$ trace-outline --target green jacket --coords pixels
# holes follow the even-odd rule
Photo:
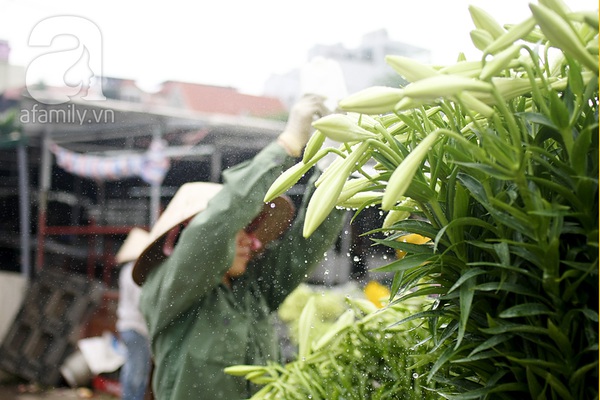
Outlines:
[[[226,375],[222,370],[228,366],[242,364],[264,364],[268,360],[279,361],[279,345],[271,319],[273,313],[291,291],[299,285],[319,262],[338,236],[342,226],[343,212],[335,210],[317,231],[307,240],[301,235],[308,196],[304,196],[302,205],[292,226],[280,240],[271,243],[261,257],[250,262],[244,275],[232,282],[231,288],[221,282],[234,257],[236,233],[249,224],[262,208],[264,195],[277,176],[296,161],[274,142],[264,149],[252,159],[226,171],[224,175],[224,187],[209,203],[207,209],[195,216],[183,232],[172,255],[150,273],[142,288],[141,307],[149,328],[155,365],[152,388],[158,400],[181,399],[246,399],[257,389],[243,378]],[[314,187],[313,182],[308,182],[307,190]]]

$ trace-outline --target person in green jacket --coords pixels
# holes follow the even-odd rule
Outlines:
[[[264,364],[270,360],[279,361],[279,344],[272,320],[274,312],[288,295],[306,278],[339,236],[343,225],[343,210],[334,210],[316,232],[308,238],[301,236],[307,204],[319,170],[310,179],[295,218],[285,221],[285,230],[279,226],[271,226],[268,218],[260,223],[263,234],[277,233],[263,240],[246,230],[265,214],[264,197],[269,187],[282,172],[296,163],[309,137],[314,114],[323,115],[327,112],[319,96],[304,96],[292,109],[284,131],[277,140],[260,151],[255,157],[224,172],[223,184],[193,183],[183,185],[174,197],[151,231],[152,241],[136,262],[132,277],[142,288],[140,306],[149,328],[154,362],[153,390],[157,399],[247,399],[259,388],[243,378],[229,375],[222,370],[229,366],[243,364]],[[283,215],[290,211],[284,200],[265,207],[281,208]],[[170,208],[172,215],[179,214],[169,222],[164,218]],[[181,222],[190,220],[176,237]],[[186,187],[188,196],[177,196]]]

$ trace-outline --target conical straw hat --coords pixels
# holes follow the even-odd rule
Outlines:
[[[149,233],[143,229],[135,227],[129,233],[127,237],[114,258],[119,265],[127,262],[134,261],[139,257],[143,250],[147,247],[149,238]]]
[[[132,274],[134,280],[138,285],[142,285],[150,271],[166,258],[161,249],[163,241],[169,231],[175,227],[191,218],[207,208],[208,202],[223,188],[221,184],[206,182],[189,182],[181,186],[151,230],[149,235],[148,244],[136,262]],[[295,212],[294,206],[290,199],[285,196],[282,196],[267,204],[259,215],[248,227],[260,241],[264,245],[277,238],[288,228]]]

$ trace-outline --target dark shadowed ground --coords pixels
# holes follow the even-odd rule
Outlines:
[[[0,383],[0,400],[55,400],[84,399],[107,400],[114,400],[119,398],[119,397],[100,391],[87,388],[70,388],[66,387],[54,388],[45,388],[30,384]]]

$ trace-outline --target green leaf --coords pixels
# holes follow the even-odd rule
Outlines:
[[[500,259],[500,264],[506,265],[510,265],[511,264],[510,259],[510,253],[508,244],[505,242],[501,242],[493,245],[495,253],[497,254],[499,261]]]
[[[480,352],[474,355],[470,355],[467,357],[455,359],[451,361],[454,364],[473,364],[477,361],[487,360],[493,360],[498,358],[498,352],[492,350],[488,351]],[[489,361],[487,362],[493,362]]]
[[[489,204],[485,190],[482,184],[476,179],[474,177],[464,173],[457,174],[457,178],[461,183],[471,194],[478,202],[485,206]]]
[[[395,322],[388,327],[390,328],[415,320],[425,319],[430,318],[437,318],[444,315],[441,310],[429,310],[417,312],[411,315],[400,320]]]
[[[533,298],[544,299],[544,297],[539,294],[531,288],[517,283],[503,282],[486,282],[478,285],[474,287],[474,290],[483,291],[491,291],[498,292],[503,291],[511,293],[516,294],[532,297]]]
[[[510,324],[505,323],[493,327],[487,328],[480,328],[481,332],[492,335],[498,334],[513,333],[517,334],[520,333],[529,333],[539,335],[543,335],[548,336],[548,330],[545,328],[530,325],[510,323]]]
[[[579,199],[581,199],[586,209],[591,209],[598,206],[597,205],[598,181],[598,177],[593,178],[591,177],[580,177],[576,185],[575,192]],[[596,228],[597,230],[597,223]]]
[[[570,359],[572,357],[573,353],[572,345],[569,339],[570,333],[572,333],[568,331],[564,332],[560,329],[549,319],[548,322],[548,332],[550,337],[556,344],[558,348],[562,353],[566,359]]]
[[[580,312],[587,318],[595,323],[599,323],[599,319],[598,312],[594,310],[584,307],[584,308],[577,310]]]
[[[529,366],[525,367],[526,372],[527,382],[530,394],[532,399],[544,399],[546,398],[541,396],[544,395],[544,390],[542,386],[539,382],[535,374],[534,374]]]
[[[457,288],[461,286],[463,283],[472,278],[478,275],[481,275],[487,273],[487,271],[477,268],[472,268],[474,269],[469,269],[464,272],[448,291],[448,293],[452,292],[453,291]]]
[[[536,266],[541,270],[545,267],[545,254],[542,249],[537,246],[521,242],[504,241],[510,245],[511,254],[513,254],[520,259],[525,260]],[[531,277],[535,279],[534,275],[530,275]]]
[[[414,290],[408,291],[399,298],[395,300],[392,304],[395,304],[396,302],[400,303],[411,298],[444,294],[446,293],[446,289],[438,285],[434,286],[428,286]]]
[[[384,155],[375,149],[372,153],[372,155],[373,159],[382,165],[386,170],[390,170],[393,171],[397,166]]]
[[[534,182],[539,186],[545,187],[553,192],[562,196],[571,204],[576,208],[580,209],[582,208],[582,204],[573,191],[575,187],[568,187],[563,184],[558,183],[536,176],[531,176],[527,178],[533,182]]]
[[[545,379],[546,383],[550,385],[551,388],[558,394],[553,397],[567,400],[576,400],[571,394],[568,388],[561,382],[556,377],[556,376],[545,370],[536,368],[532,368],[532,371],[541,376]]]
[[[504,137],[501,136],[496,132],[486,130],[481,135],[481,145],[487,154],[489,158],[480,160],[492,167],[496,164],[500,164],[504,167],[502,170],[508,173],[517,169],[519,164],[519,156],[520,150],[519,146],[507,142]]]
[[[534,359],[518,358],[510,356],[507,356],[508,359],[517,363],[524,366],[537,367],[547,370],[551,370],[555,372],[559,372],[562,376],[568,369],[568,366],[563,362],[552,362],[540,359]]]
[[[450,229],[453,230],[460,230],[458,229],[470,226],[477,226],[482,228],[490,232],[495,236],[500,236],[500,233],[495,226],[479,218],[465,217],[451,220],[450,222],[441,229],[435,237],[435,242],[437,243],[445,232]]]
[[[596,376],[597,374],[598,364],[598,360],[593,361],[593,362],[586,364],[582,366],[571,374],[569,381],[569,386],[575,386],[582,382],[588,374],[594,370],[596,370]]]
[[[298,333],[299,337],[298,341],[299,345],[298,356],[300,360],[302,360],[309,356],[312,339],[313,321],[316,312],[315,297],[311,296],[304,307],[299,318],[299,325],[300,329]]]
[[[584,87],[583,78],[581,74],[582,70],[580,64],[576,62],[570,62],[569,67],[567,71],[568,81],[568,87],[572,93],[576,94],[580,94],[584,93]]]
[[[409,254],[418,253],[422,253],[433,254],[433,246],[430,244],[416,244],[398,241],[399,240],[374,239],[373,238],[373,242],[384,245],[391,248],[398,250],[402,250]]]
[[[405,113],[399,113],[398,115],[397,113],[398,118],[407,125],[410,129],[411,130],[418,132],[422,134],[426,134],[425,133],[423,126],[419,124],[414,120],[417,119],[416,115],[408,115]]]
[[[493,177],[497,179],[504,180],[510,180],[514,179],[514,173],[504,168],[500,168],[500,164],[494,164],[496,165],[477,163],[456,161],[455,163],[464,167],[468,168],[473,171],[476,170],[480,172]]]
[[[516,392],[522,392],[524,393],[528,391],[526,385],[522,383],[505,383],[479,389],[467,391],[467,392],[455,395],[450,395],[444,396],[450,400],[461,400],[482,399],[487,398],[486,396],[493,393]],[[513,398],[519,398],[518,396]]]
[[[407,197],[409,197],[420,202],[426,203],[431,201],[436,196],[436,192],[430,188],[427,184],[417,179],[412,179],[405,193]]]
[[[557,126],[552,122],[552,120],[545,115],[540,113],[525,112],[523,113],[515,113],[515,116],[520,118],[530,123],[535,124],[546,126],[550,128],[555,131],[559,130]]]
[[[403,273],[401,272],[394,274],[394,275],[390,289],[390,299],[394,298],[397,294],[401,287],[403,282]]]
[[[400,232],[411,233],[415,233],[425,237],[435,238],[439,230],[431,225],[431,223],[427,221],[423,221],[415,219],[408,219],[401,221],[397,222],[394,226],[395,229]],[[448,246],[451,244],[446,241],[442,241],[443,246]],[[374,230],[370,232],[378,232],[381,230]]]
[[[451,360],[454,356],[460,352],[450,347],[449,347],[444,350],[440,356],[436,361],[431,367],[428,374],[426,382],[427,380],[428,384],[433,378],[437,372],[443,365]]]
[[[538,303],[525,303],[523,304],[519,304],[509,308],[499,313],[498,316],[501,318],[516,318],[533,316],[540,315],[549,315],[555,313],[547,308],[544,304]]]
[[[465,334],[466,329],[468,321],[469,321],[474,292],[472,289],[475,285],[476,281],[474,276],[473,276],[462,283],[460,287],[460,321],[458,335],[456,340],[455,349],[458,349],[460,345]]]
[[[589,153],[592,142],[592,129],[584,129],[575,140],[572,150],[571,157],[570,161],[573,168],[578,175],[585,176],[588,158]]]
[[[537,240],[536,234],[537,220],[528,215],[516,207],[507,204],[503,201],[495,198],[490,198],[488,209],[496,221],[534,240]]]
[[[430,254],[422,254],[408,255],[402,259],[394,261],[392,263],[379,267],[372,269],[372,271],[379,272],[398,272],[417,267],[427,262],[439,258]]]
[[[402,276],[402,280],[400,283],[403,289],[402,291],[403,293],[408,290],[415,291],[424,286],[428,285],[427,283],[423,283],[423,280],[427,278],[431,274],[433,269],[438,269],[429,265],[428,266],[417,268],[411,270],[400,272],[395,274],[395,276]]]
[[[498,334],[500,335],[495,335],[491,337],[482,343],[472,350],[469,356],[472,356],[480,352],[494,347],[498,345],[507,341],[511,340],[514,336],[513,334]]]
[[[555,91],[549,91],[547,95],[549,96],[550,106],[550,117],[553,123],[559,130],[563,130],[569,127],[569,112],[567,108],[563,102]]]

